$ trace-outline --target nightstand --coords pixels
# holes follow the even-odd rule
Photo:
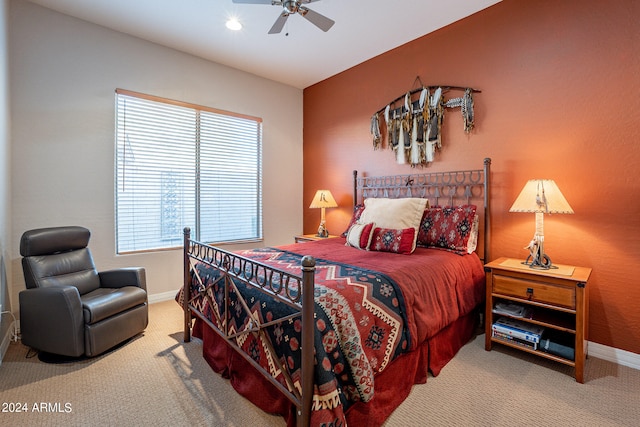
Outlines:
[[[588,290],[587,283],[591,272],[591,268],[563,265],[557,265],[555,269],[544,270],[531,268],[520,260],[505,258],[501,258],[485,265],[486,279],[486,296],[485,349],[490,351],[494,342],[511,347],[574,367],[576,382],[584,383],[584,367],[587,354],[588,317]],[[539,342],[534,344],[536,333],[530,341],[528,336],[526,341],[517,338],[517,334],[511,337],[494,330],[494,324],[501,318],[506,319],[506,323],[521,322],[524,330],[544,329]],[[518,313],[512,309],[522,307],[524,313]]]
[[[295,242],[297,243],[301,243],[320,240],[324,240],[330,238],[335,238],[339,236],[334,235],[330,235],[326,238],[320,237],[315,234],[306,234],[304,235],[300,235],[294,236]]]

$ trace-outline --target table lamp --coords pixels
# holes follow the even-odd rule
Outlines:
[[[530,254],[524,263],[532,268],[545,269],[555,268],[552,264],[551,260],[544,252],[544,243],[543,220],[544,213],[548,213],[573,214],[574,212],[554,181],[547,179],[534,179],[527,182],[508,212],[520,212],[535,213],[536,224],[534,237],[525,249],[529,249]]]
[[[329,236],[329,232],[326,228],[325,221],[325,208],[337,207],[337,203],[329,190],[318,190],[315,195],[309,208],[321,208],[321,221],[318,230],[317,236],[320,237],[325,238]]]

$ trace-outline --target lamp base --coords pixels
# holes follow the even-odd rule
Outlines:
[[[522,264],[527,265],[532,269],[536,269],[545,270],[558,268],[552,264],[551,260],[547,254],[540,254],[536,257],[534,257],[530,254]]]
[[[544,252],[544,237],[540,231],[540,234],[536,233],[527,247],[524,248],[530,252],[523,264],[535,269],[547,270],[558,267],[553,266],[550,257]]]
[[[325,226],[324,222],[325,221],[321,222],[318,228],[318,233],[317,231],[316,237],[324,238],[328,238],[329,237],[329,233]]]

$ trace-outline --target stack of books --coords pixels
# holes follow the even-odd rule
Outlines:
[[[544,331],[543,327],[514,319],[500,317],[492,326],[492,337],[501,340],[524,347],[537,351],[541,337]]]

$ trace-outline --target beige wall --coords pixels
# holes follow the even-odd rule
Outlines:
[[[13,267],[12,284],[14,298],[24,286],[19,257],[19,238],[23,231],[32,228],[70,224],[86,226],[92,230],[91,248],[99,270],[136,264],[146,267],[149,293],[152,297],[171,294],[180,287],[182,262],[180,250],[120,256],[115,256],[114,205],[114,89],[121,88],[260,117],[263,121],[264,223],[266,245],[292,243],[294,235],[302,231],[302,90],[261,78],[63,15],[22,0],[12,0],[11,4],[10,51],[12,130],[12,171],[11,202],[13,223],[9,237]]]
[[[640,288],[639,284],[640,180],[638,176],[640,131],[638,115],[640,103],[640,3],[636,0],[526,0],[505,0],[481,12],[375,58],[304,90],[304,199],[306,208],[317,188],[330,188],[341,207],[327,211],[328,228],[340,233],[349,221],[352,195],[350,178],[353,168],[368,174],[410,173],[420,171],[396,164],[390,150],[373,150],[369,130],[371,114],[410,89],[418,74],[424,84],[470,86],[483,91],[475,97],[476,128],[470,135],[465,134],[459,109],[444,113],[443,148],[427,171],[481,168],[483,157],[493,158],[492,219],[492,255],[524,258],[529,253],[523,249],[534,234],[534,215],[507,212],[527,180],[537,178],[554,179],[575,211],[575,215],[545,215],[545,250],[556,263],[593,267],[590,283],[590,341],[640,354]],[[304,229],[310,233],[317,225],[317,213],[305,208]]]
[[[10,225],[11,221],[10,210],[10,154],[9,99],[7,42],[8,28],[8,0],[0,0],[0,7],[0,305],[2,305],[2,311],[11,311],[12,307],[9,294],[8,278],[10,274],[11,263],[7,261],[11,258],[10,253]],[[7,315],[0,315],[0,360],[2,356],[2,348],[1,344],[12,321],[11,317]]]

